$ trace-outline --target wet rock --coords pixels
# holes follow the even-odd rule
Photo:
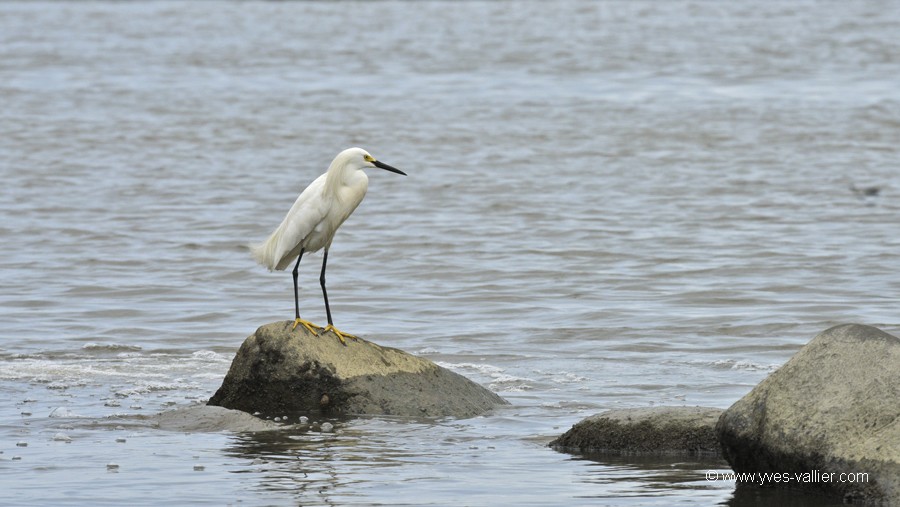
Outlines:
[[[450,416],[460,418],[476,416],[506,402],[497,395],[460,375],[398,349],[383,347],[363,339],[356,340],[348,339],[345,347],[331,332],[315,336],[301,326],[291,331],[292,321],[283,321],[262,326],[242,344],[221,387],[210,400],[208,404],[250,412],[258,411],[265,414],[302,413],[309,415],[360,415],[364,414],[435,417]]]
[[[199,405],[162,412],[156,416],[156,425],[159,429],[183,432],[217,432],[221,431],[244,432],[253,432],[277,429],[282,427],[274,422],[260,419],[244,412],[214,406]]]
[[[722,413],[722,409],[701,407],[650,407],[612,410],[589,417],[577,423],[567,432],[548,444],[555,449],[568,452],[589,453],[608,453],[632,455],[695,455],[716,456],[720,453],[715,431],[716,422]]]
[[[805,489],[836,496],[848,500],[900,505],[900,339],[869,326],[850,324],[833,327],[821,333],[794,355],[788,362],[758,385],[723,414],[716,426],[725,457],[736,472],[764,472],[797,474],[798,480],[771,484],[775,486]],[[865,477],[843,475],[865,473]],[[804,482],[802,473],[812,480]]]

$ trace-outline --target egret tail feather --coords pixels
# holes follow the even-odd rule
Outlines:
[[[251,255],[257,263],[265,267],[270,271],[272,271],[272,268],[267,261],[265,249],[266,245],[264,241],[263,243],[253,244],[248,244],[247,247],[249,248]]]
[[[252,257],[261,265],[265,267],[270,271],[277,269],[284,269],[284,267],[277,267],[278,261],[276,250],[278,240],[277,235],[277,231],[261,243],[251,244],[249,246]]]

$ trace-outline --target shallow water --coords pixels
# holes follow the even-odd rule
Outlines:
[[[0,295],[0,486],[11,504],[410,505],[675,505],[820,505],[822,500],[706,482],[703,472],[726,464],[574,457],[547,449],[546,443],[585,416],[610,408],[671,404],[728,407],[820,331],[840,322],[860,322],[899,332],[895,296],[900,288],[896,165],[900,143],[900,90],[897,86],[900,7],[894,2],[391,2],[128,2],[0,3],[0,211],[0,267],[4,289]],[[292,317],[291,276],[255,267],[244,246],[274,229],[300,190],[325,169],[338,150],[358,144],[410,176],[371,171],[369,196],[334,239],[328,270],[329,295],[339,328],[430,358],[501,393],[513,406],[477,419],[409,422],[382,418],[337,421],[335,433],[287,430],[273,434],[181,433],[155,430],[149,422],[158,411],[204,402],[218,386],[238,345],[260,324]],[[325,321],[317,282],[319,255],[301,264],[301,310],[313,322]],[[877,195],[852,190],[875,186]]]

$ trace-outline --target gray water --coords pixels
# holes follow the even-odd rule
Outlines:
[[[16,505],[777,505],[821,505],[823,500],[705,481],[706,469],[728,470],[724,462],[644,460],[573,456],[549,450],[545,444],[584,417],[609,408],[675,405],[729,407],[819,332],[837,323],[861,322],[899,333],[898,148],[900,144],[900,4],[891,1],[843,2],[576,1],[551,2],[0,2],[0,274],[0,503]],[[488,416],[466,420],[411,421],[377,417],[337,422],[333,433],[291,430],[257,434],[164,432],[151,427],[154,413],[204,402],[219,385],[239,344],[259,325],[293,317],[290,275],[256,267],[244,246],[274,229],[297,195],[341,149],[358,144],[410,176],[373,171],[367,198],[339,232],[329,255],[329,295],[339,328],[426,357],[495,390],[513,404]],[[326,320],[317,282],[319,255],[301,265],[301,310],[314,323]],[[877,195],[852,190],[875,186]]]

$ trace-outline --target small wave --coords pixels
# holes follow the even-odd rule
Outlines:
[[[489,388],[494,391],[511,392],[518,392],[527,391],[533,389],[531,385],[528,383],[531,379],[504,374],[501,374],[494,376],[493,381],[489,384]]]
[[[85,416],[83,416],[74,412],[70,409],[66,407],[56,407],[49,413],[48,418],[81,418]]]
[[[200,386],[192,382],[186,382],[182,379],[176,379],[172,382],[140,382],[136,385],[126,388],[114,391],[115,396],[122,398],[126,398],[134,396],[139,396],[150,393],[164,391],[173,391],[181,389],[199,389]]]
[[[776,364],[762,364],[749,361],[742,361],[729,359],[712,361],[711,365],[716,368],[725,369],[751,371],[763,371],[772,372],[778,369],[782,365]]]
[[[488,364],[464,363],[449,363],[437,361],[435,364],[448,369],[459,372],[460,371],[467,371],[474,372],[485,375],[492,376],[506,371],[502,368]]]
[[[210,350],[201,350],[192,353],[191,358],[212,362],[227,362],[231,360],[229,358],[218,353]]]
[[[90,342],[83,345],[81,349],[88,351],[118,352],[126,351],[133,352],[142,350],[142,347],[135,345],[130,345],[114,343],[98,343]]]
[[[557,384],[575,384],[589,381],[592,379],[570,372],[550,372],[542,370],[534,370],[535,373],[548,376],[550,381]]]
[[[529,378],[507,374],[505,369],[489,364],[463,363],[447,363],[437,362],[438,365],[456,372],[465,371],[472,371],[485,376],[489,377],[491,381],[488,387],[492,390],[496,391],[511,392],[519,392],[532,389],[530,383],[534,381]]]
[[[208,373],[196,373],[191,375],[191,378],[198,379],[218,380],[222,380],[223,374],[219,372],[210,372]]]

